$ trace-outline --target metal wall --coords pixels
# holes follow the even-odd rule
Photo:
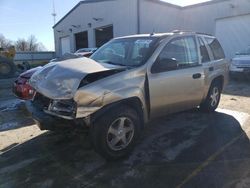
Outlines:
[[[102,27],[108,25],[113,25],[114,31],[114,37],[135,34],[139,31],[140,33],[163,32],[168,32],[177,29],[190,30],[207,33],[215,35],[216,33],[216,20],[234,16],[238,16],[248,14],[250,13],[250,0],[215,0],[205,3],[184,7],[180,7],[155,0],[109,0],[111,1],[88,3],[83,3],[75,9],[58,24],[54,27],[55,39],[55,47],[58,56],[61,52],[60,45],[60,37],[70,36],[71,46],[71,52],[74,52],[75,46],[74,33],[82,31],[88,31],[88,39],[89,47],[95,47],[95,37],[94,32],[95,28]],[[232,52],[226,52],[226,54],[232,54]]]
[[[231,17],[216,20],[216,29],[215,33],[217,37],[220,41],[227,57],[230,58],[234,57],[235,53],[241,51],[249,46],[250,46],[250,14],[246,15],[239,16]]]
[[[113,0],[109,1],[90,3],[83,3],[75,9],[57,25],[54,28],[55,43],[56,55],[60,56],[62,52],[60,48],[60,38],[62,37],[69,36],[71,42],[70,46],[71,52],[75,52],[75,45],[74,34],[83,31],[88,31],[88,41],[89,47],[95,47],[95,29],[101,27],[106,26],[113,25],[113,29],[114,37],[116,37],[133,34],[137,33],[137,26],[136,13],[137,15],[136,0],[118,0],[112,1]]]

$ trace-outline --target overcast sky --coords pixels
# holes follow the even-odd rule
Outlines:
[[[54,46],[53,29],[52,30],[53,22],[53,18],[51,14],[53,9],[53,5],[52,0],[0,0],[0,33],[10,40],[16,40],[19,38],[26,38],[32,34],[36,36],[39,42],[42,42],[48,50],[54,50]],[[55,4],[57,16],[56,20],[58,21],[61,18],[72,8],[80,1],[78,0],[55,0]],[[164,1],[182,6],[184,6],[201,2],[208,1],[206,0],[162,0]]]

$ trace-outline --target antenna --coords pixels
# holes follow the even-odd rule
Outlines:
[[[56,17],[57,15],[55,11],[55,4],[54,0],[53,1],[53,12],[52,13],[54,24],[55,26],[56,21]]]

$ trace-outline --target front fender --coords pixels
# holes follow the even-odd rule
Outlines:
[[[107,91],[102,94],[102,96],[100,96],[88,104],[78,104],[76,118],[83,118],[88,116],[92,114],[106,106],[117,102],[131,98],[135,98],[135,97],[139,99],[142,105],[143,113],[146,114],[147,114],[145,101],[145,97],[144,91],[142,88],[138,87],[130,87],[128,88],[123,88],[118,90],[112,91]]]

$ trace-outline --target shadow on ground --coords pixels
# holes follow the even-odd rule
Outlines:
[[[218,112],[208,115],[195,111],[177,114],[156,120],[150,123],[144,132],[142,138],[139,142],[133,153],[127,158],[117,162],[107,162],[95,153],[92,149],[86,134],[80,136],[72,133],[65,135],[47,132],[12,149],[0,155],[0,187],[107,187],[175,187],[179,185],[197,168],[207,160],[210,156],[224,148],[224,152],[211,161],[211,165],[201,170],[202,171],[183,184],[183,187],[223,187],[223,185],[235,185],[241,178],[247,174],[250,166],[250,162],[241,160],[250,158],[250,147],[249,140],[238,120],[232,116]],[[232,144],[225,148],[232,140],[236,140]]]

